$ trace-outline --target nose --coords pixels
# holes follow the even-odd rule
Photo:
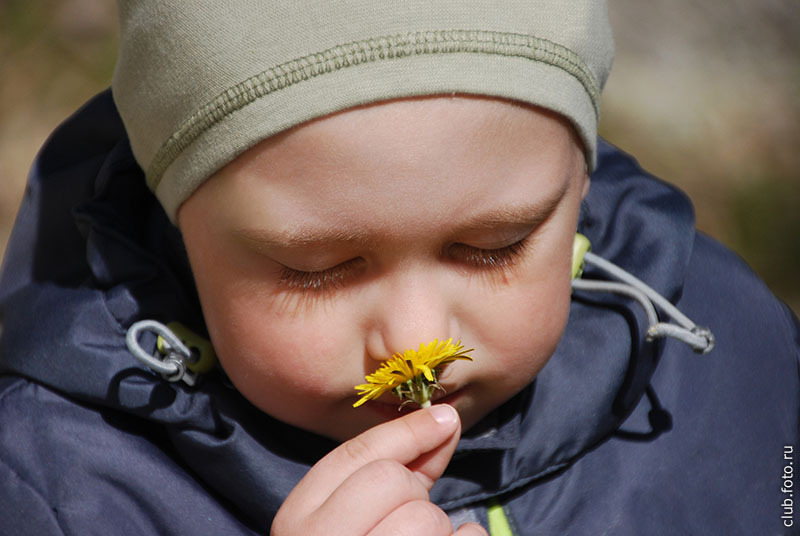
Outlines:
[[[388,359],[395,353],[401,353],[407,349],[418,349],[421,343],[428,343],[434,339],[445,340],[452,338],[454,342],[460,340],[461,336],[456,310],[456,299],[433,275],[416,272],[396,279],[382,295],[375,307],[370,330],[367,336],[367,352],[374,360],[381,361]]]

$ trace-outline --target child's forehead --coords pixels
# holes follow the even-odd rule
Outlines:
[[[380,236],[411,236],[441,228],[462,234],[500,227],[531,226],[548,214],[583,167],[584,157],[569,123],[549,112],[496,99],[444,97],[397,101],[352,110],[306,124],[269,139],[239,156],[199,191],[216,190],[208,198],[228,212],[226,219],[247,241],[271,244],[304,244],[337,241],[364,242],[374,230]],[[408,223],[425,219],[427,225]]]
[[[567,147],[579,147],[579,142],[569,122],[559,115],[544,109],[503,99],[476,96],[456,95],[397,99],[349,109],[305,123],[263,141],[234,159],[221,173],[260,174],[266,168],[284,167],[280,179],[293,182],[316,178],[320,172],[333,173],[346,183],[359,180],[360,171],[389,180],[393,177],[392,168],[414,166],[433,170],[441,165],[451,172],[471,172],[477,155],[484,164],[489,160],[504,160],[520,151],[528,159],[563,151]],[[345,169],[352,175],[342,174]]]

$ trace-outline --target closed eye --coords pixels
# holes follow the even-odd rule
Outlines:
[[[500,248],[490,249],[480,248],[460,243],[451,244],[447,249],[447,255],[452,259],[478,269],[504,269],[514,265],[519,258],[523,255],[528,245],[531,235],[527,235],[526,237],[516,242]]]
[[[365,261],[361,256],[349,260],[327,269],[315,271],[303,271],[284,266],[280,270],[279,284],[289,290],[302,292],[323,293],[344,287],[349,280],[357,276],[365,268]],[[505,270],[516,264],[517,260],[525,253],[532,236],[528,235],[521,240],[500,248],[480,248],[461,243],[452,244],[446,248],[446,256],[450,259],[476,269],[491,270]]]
[[[281,268],[279,283],[288,289],[293,290],[317,292],[322,292],[340,288],[352,277],[356,275],[364,265],[364,259],[358,257],[344,262],[327,269],[316,271],[303,271],[285,267]]]

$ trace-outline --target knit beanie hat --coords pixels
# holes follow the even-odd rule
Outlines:
[[[204,180],[259,141],[308,120],[359,105],[393,98],[456,93],[500,97],[537,105],[561,114],[571,121],[584,145],[589,170],[594,169],[600,96],[613,60],[613,45],[605,0],[296,0],[281,2],[258,0],[119,0],[121,31],[120,51],[112,85],[113,96],[127,130],[136,160],[145,171],[148,187],[153,190],[174,223],[178,207]]]

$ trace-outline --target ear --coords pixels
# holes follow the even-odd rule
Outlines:
[[[588,193],[590,189],[591,179],[588,171],[588,167],[585,167],[584,170],[583,182],[581,194],[581,200],[584,200]]]

